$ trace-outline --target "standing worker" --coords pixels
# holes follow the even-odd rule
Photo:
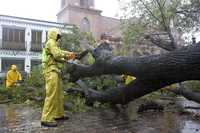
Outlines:
[[[22,79],[21,75],[19,71],[17,71],[17,66],[15,65],[11,65],[11,69],[7,72],[6,77],[6,88],[8,88],[18,85],[16,83],[21,80],[22,80]]]
[[[61,35],[58,29],[54,28],[53,28],[48,31],[48,40],[45,45],[45,47],[43,50],[42,56],[42,60],[43,72],[45,80],[45,84],[46,96],[43,109],[41,120],[41,125],[44,126],[51,127],[55,127],[59,124],[57,124],[57,120],[66,120],[69,118],[65,116],[64,115],[64,96],[63,91],[61,86],[62,84],[61,74],[61,70],[64,66],[64,62],[71,59],[75,59],[75,54],[72,52],[65,51],[61,50],[58,46],[58,41],[61,37]]]

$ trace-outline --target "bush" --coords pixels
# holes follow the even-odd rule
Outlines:
[[[41,71],[41,67],[39,66],[35,66],[37,67],[34,67],[30,75],[25,79],[24,80],[19,86],[17,86],[10,88],[6,88],[3,86],[0,87],[0,95],[1,93],[0,100],[3,101],[9,99],[12,103],[16,103],[21,104],[19,103],[24,103],[28,100],[35,101],[39,104],[42,104],[42,100],[44,96],[44,91],[43,87],[44,85],[44,81],[42,77]]]
[[[72,106],[69,108],[69,111],[74,112],[85,112],[90,108],[86,105],[86,101],[85,98],[81,97],[79,94],[73,95],[71,95],[65,94],[65,102],[66,100],[69,104],[70,102]]]
[[[34,66],[32,70],[27,79],[25,79],[24,85],[27,86],[37,87],[42,88],[44,85],[44,79],[42,73],[42,66],[40,65],[36,66]]]

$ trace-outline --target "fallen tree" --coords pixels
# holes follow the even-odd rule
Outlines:
[[[187,88],[181,84],[181,86],[179,88],[173,89],[168,90],[178,95],[182,95],[183,96],[189,100],[196,101],[194,102],[200,103],[200,93],[199,92],[195,92],[188,88]]]
[[[71,77],[71,81],[75,82],[80,78],[88,77],[97,76],[104,74],[119,74],[117,75],[126,74],[133,75],[137,78],[128,85],[124,87],[119,88],[115,88],[109,89],[103,92],[101,91],[97,91],[89,89],[86,91],[84,91],[86,99],[90,102],[98,101],[101,102],[108,102],[114,104],[120,103],[125,104],[135,99],[143,96],[164,87],[174,83],[177,83],[188,80],[200,80],[200,46],[197,45],[185,47],[165,54],[147,56],[145,57],[138,57],[136,58],[132,57],[128,57],[114,56],[112,55],[108,44],[104,43],[97,47],[96,49],[92,50],[92,54],[96,60],[95,64],[88,66],[84,65],[72,64],[70,68],[66,68],[64,72],[70,73]]]

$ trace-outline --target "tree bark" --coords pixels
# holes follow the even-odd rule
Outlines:
[[[130,57],[113,56],[108,50],[105,50],[106,44],[101,44],[103,45],[92,51],[92,53],[96,60],[95,64],[89,66],[73,64],[72,65],[71,69],[68,69],[64,72],[69,72],[71,75],[71,80],[74,81],[79,80],[77,79],[87,77],[98,76],[104,74],[127,74],[132,75],[136,77],[136,79],[128,85],[124,87],[120,88],[115,88],[104,91],[106,92],[102,92],[91,90],[87,90],[86,98],[90,101],[109,102],[113,104],[122,103],[120,104],[125,104],[135,99],[150,93],[171,84],[180,82],[188,80],[200,80],[200,46],[190,46],[164,54],[160,55],[153,55],[144,57],[140,57],[136,58]]]
[[[199,92],[195,92],[189,89],[186,89],[185,87],[183,88],[176,89],[170,90],[170,91],[178,95],[182,95],[184,97],[189,100],[196,101],[194,102],[200,103],[200,93]]]
[[[153,35],[145,35],[144,38],[147,39],[155,45],[167,51],[172,51],[176,49],[176,45],[175,47],[174,43],[172,43],[166,40],[160,38],[160,36],[159,38],[160,34],[155,34]],[[165,35],[166,37],[166,34],[161,34],[161,35]]]

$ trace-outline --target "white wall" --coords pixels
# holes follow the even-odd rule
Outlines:
[[[2,29],[2,25],[0,25],[0,49],[2,46],[2,36],[3,38],[2,31],[3,33]]]
[[[29,19],[25,19],[16,17],[0,15],[0,46],[2,45],[1,40],[2,42],[2,28],[3,26],[16,27],[25,29],[25,45],[26,49],[25,51],[11,50],[6,50],[0,49],[0,72],[2,72],[2,64],[1,62],[2,58],[7,58],[16,59],[20,58],[25,60],[24,67],[25,71],[29,73],[31,68],[31,60],[41,60],[41,52],[36,52],[30,51],[31,45],[31,30],[38,30],[42,31],[42,44],[44,44],[46,40],[46,33],[49,29],[54,27],[63,29],[62,28],[65,26],[63,24],[51,22],[37,20]],[[68,32],[70,33],[71,31],[66,29],[64,32]],[[73,26],[69,25],[68,28],[73,28]]]

